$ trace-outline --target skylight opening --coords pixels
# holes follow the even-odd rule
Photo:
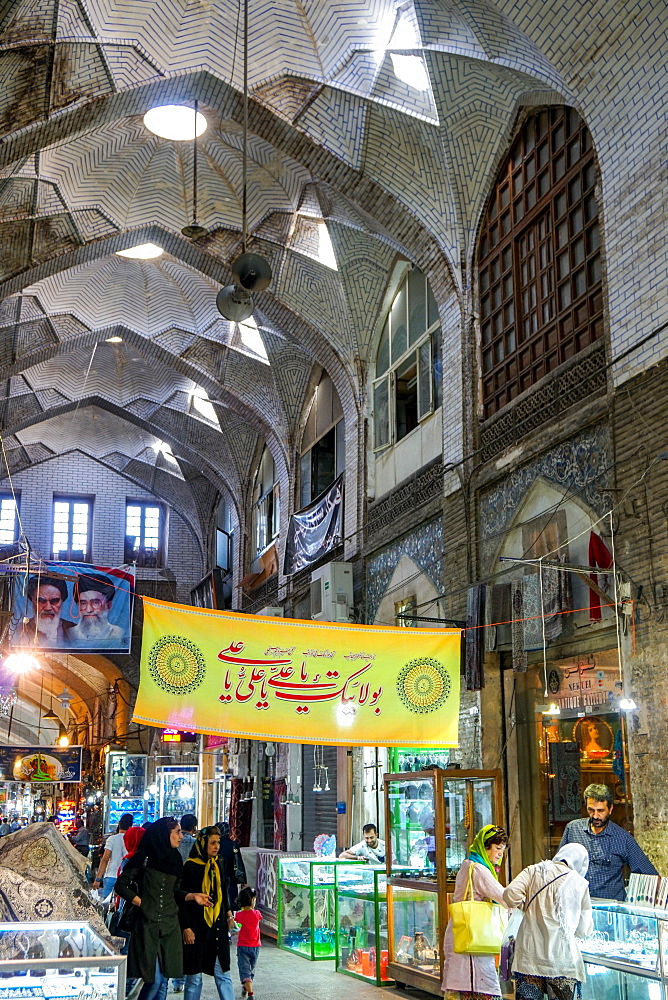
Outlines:
[[[152,445],[157,454],[162,454],[167,461],[178,467],[178,462],[172,452],[170,445],[163,441],[157,441]]]
[[[158,257],[163,254],[164,249],[152,243],[144,243],[116,252],[116,255],[126,258],[144,260],[153,259]]]
[[[388,48],[401,49],[413,49],[418,47],[419,43],[414,25],[407,17],[401,17],[392,35]]]
[[[268,364],[269,360],[261,335],[252,316],[242,323],[238,323],[238,329],[241,342],[247,348]]]
[[[197,412],[201,416],[209,422],[216,425],[220,430],[220,426],[216,412],[204,389],[198,386],[196,386],[191,395],[192,406]]]
[[[429,78],[423,60],[417,56],[410,56],[391,53],[391,57],[394,73],[398,79],[414,89],[422,92],[429,89]]]
[[[160,137],[176,141],[188,141],[200,136],[206,131],[208,123],[204,115],[189,107],[176,105],[158,106],[150,110],[144,115],[144,124],[147,129]]]
[[[319,236],[318,259],[322,264],[335,270],[338,270],[338,267],[334,250],[326,223],[324,221],[319,224]]]

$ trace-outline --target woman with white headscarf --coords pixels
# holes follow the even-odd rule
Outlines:
[[[524,906],[524,918],[518,931],[513,963],[513,976],[516,982],[516,1000],[542,1000],[545,995],[551,1000],[570,1000],[581,995],[581,984],[585,978],[584,965],[577,940],[590,934],[593,929],[589,888],[585,877],[590,859],[585,848],[578,844],[567,844],[557,852],[553,860],[541,862],[526,868],[504,889],[503,900],[508,907]]]

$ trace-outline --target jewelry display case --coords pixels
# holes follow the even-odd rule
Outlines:
[[[338,930],[338,946],[336,950],[336,971],[379,985],[393,982],[387,971],[389,957],[386,891],[387,875],[385,869],[364,864],[350,869],[338,865],[335,871],[335,898],[336,912],[335,923]]]
[[[365,863],[321,858],[278,858],[278,946],[312,961],[336,958],[337,932],[335,894],[335,871],[341,868],[339,885],[344,886],[346,877],[345,869],[356,868]]]
[[[125,1000],[126,957],[119,954],[86,923],[53,921],[40,923],[0,923],[0,999],[11,1000],[27,997],[34,997],[52,1000]]]
[[[457,769],[432,768],[418,772],[404,772],[385,775],[388,936],[388,975],[401,986],[410,985],[440,996],[442,976],[442,940],[447,921],[447,898],[454,890],[455,878],[477,831],[486,824],[503,822],[501,775],[499,771],[465,771]]]
[[[583,1000],[599,1000],[602,996],[608,1000],[668,1000],[668,969],[666,950],[668,943],[668,910],[607,900],[592,900],[594,930],[592,935],[581,944],[587,978],[582,988]]]
[[[198,810],[197,794],[199,769],[196,764],[159,765],[156,770],[156,777],[158,788],[159,816],[173,816],[178,818],[186,814],[197,814]]]
[[[147,756],[143,755],[129,754],[124,751],[110,751],[107,755],[106,767],[105,814],[104,829],[113,833],[116,829],[123,813],[132,813],[136,825],[141,825],[145,822],[152,822],[157,818],[155,797],[146,797]]]

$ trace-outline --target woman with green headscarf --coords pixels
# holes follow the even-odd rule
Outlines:
[[[470,897],[468,890],[470,869],[474,901],[490,900],[503,904],[503,888],[498,879],[498,872],[507,843],[507,835],[502,828],[490,824],[483,827],[476,836],[456,878],[452,902],[457,902]],[[455,953],[452,926],[449,921],[444,938],[444,975],[442,987],[447,1000],[484,1000],[495,997],[501,997],[501,993],[494,955]]]
[[[183,868],[181,887],[186,892],[203,893],[210,898],[212,905],[204,909],[186,902],[181,909],[180,919],[183,935],[184,1000],[200,1000],[203,973],[214,976],[220,1000],[234,1000],[234,991],[230,970],[229,930],[235,926],[227,895],[226,884],[218,863],[218,854],[220,847],[220,831],[215,825],[200,831]]]

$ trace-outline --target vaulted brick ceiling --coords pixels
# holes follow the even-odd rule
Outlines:
[[[115,440],[89,440],[90,449],[142,461],[141,433],[183,444],[182,461],[238,490],[247,478],[259,435],[287,462],[286,442],[295,433],[314,363],[328,368],[343,399],[361,400],[359,378],[372,349],[376,315],[397,251],[415,260],[434,280],[461,290],[489,180],[521,102],[575,102],[581,80],[570,57],[561,5],[529,0],[521,8],[507,0],[250,0],[249,221],[252,247],[270,259],[275,277],[269,290],[258,296],[255,318],[265,337],[269,367],[245,350],[215,309],[215,292],[230,279],[229,264],[240,251],[242,67],[238,4],[227,0],[8,0],[0,6],[0,356],[16,398],[4,421],[21,452],[38,441],[68,444],[54,429],[69,405],[115,408]],[[197,101],[209,124],[199,143],[199,221],[208,232],[193,244],[179,233],[191,217],[193,144],[161,140],[144,129],[142,115],[153,105]],[[191,386],[202,385],[224,419],[222,434],[191,414]],[[167,251],[155,262],[138,263],[113,256],[115,251],[150,238]],[[317,226],[325,218],[339,268],[334,271],[319,259]],[[95,345],[111,332],[124,336],[122,352]],[[143,429],[122,430],[124,406]],[[607,4],[592,0],[577,6],[592,13]],[[226,439],[213,449],[210,435]]]

